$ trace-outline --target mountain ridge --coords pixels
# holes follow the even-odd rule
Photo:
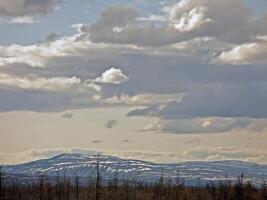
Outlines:
[[[34,176],[38,174],[43,174],[50,177],[61,176],[76,177],[74,176],[85,177],[89,177],[94,178],[96,174],[96,164],[99,162],[100,173],[104,180],[113,179],[116,175],[118,179],[131,181],[136,178],[141,182],[156,183],[160,178],[162,176],[173,181],[178,177],[183,178],[188,185],[194,185],[198,183],[204,184],[210,181],[220,182],[227,179],[234,182],[243,172],[246,181],[250,181],[256,184],[260,184],[267,174],[267,165],[263,165],[255,163],[233,160],[209,161],[189,161],[177,163],[155,163],[147,161],[120,158],[115,156],[71,153],[65,153],[51,158],[39,160],[17,165],[7,165],[3,166],[3,171],[8,174],[19,176]]]

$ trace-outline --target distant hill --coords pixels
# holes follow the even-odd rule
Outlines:
[[[10,166],[3,166],[3,170],[8,176],[22,180],[34,180],[38,175],[42,174],[48,177],[58,177],[56,176],[73,178],[77,176],[85,179],[88,178],[94,179],[96,175],[96,164],[99,160],[100,173],[103,181],[112,179],[116,177],[120,180],[124,180],[131,181],[135,180],[148,183],[155,183],[163,176],[165,180],[172,179],[174,182],[178,175],[182,179],[184,179],[187,185],[192,185],[205,184],[211,181],[218,182],[218,181],[229,180],[235,182],[239,176],[243,173],[246,181],[250,181],[255,185],[259,184],[267,173],[267,166],[258,164],[238,161],[218,161],[214,162],[196,161],[185,162],[176,164],[159,164],[138,160],[122,159],[117,157],[102,155],[67,154],[63,154],[53,158],[35,161],[30,163]]]

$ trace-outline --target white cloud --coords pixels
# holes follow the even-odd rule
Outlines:
[[[100,77],[98,77],[94,80],[96,83],[113,84],[117,85],[128,81],[129,79],[126,74],[123,73],[121,69],[112,67],[104,72],[103,73]]]
[[[50,60],[54,58],[60,58],[69,57],[81,54],[83,50],[90,48],[89,42],[81,42],[75,41],[77,36],[76,35],[72,37],[64,37],[52,42],[49,42],[24,46],[15,44],[8,46],[0,46],[0,66],[7,66],[13,64],[26,64],[32,67],[45,67]]]
[[[140,94],[132,96],[126,94],[122,94],[118,96],[113,96],[106,99],[106,102],[117,105],[115,104],[124,104],[130,106],[139,106],[158,105],[165,104],[166,102],[175,101],[180,101],[182,98],[183,94],[151,94],[147,93],[149,94]]]
[[[196,8],[192,9],[189,13],[185,13],[179,21],[175,22],[174,25],[175,29],[182,32],[187,32],[194,31],[200,28],[203,24],[208,23],[212,21],[211,19],[205,19],[205,15],[206,9],[205,7],[199,7],[201,8]]]
[[[161,132],[163,128],[164,125],[163,124],[164,122],[160,119],[155,118],[155,119],[152,118],[148,120],[150,121],[148,122],[142,127],[138,129],[136,129],[136,131],[141,132]]]
[[[35,20],[34,17],[30,16],[24,16],[22,17],[18,17],[10,19],[9,23],[14,24],[30,24],[38,22],[38,21]],[[0,19],[1,20],[4,22],[5,22],[5,19]]]
[[[258,42],[250,43],[239,45],[234,47],[228,51],[226,51],[222,52],[219,56],[214,59],[213,61],[218,62],[224,64],[240,65],[245,64],[249,64],[262,62],[267,60],[267,38],[261,38],[263,39]]]
[[[152,21],[157,22],[166,22],[169,20],[165,17],[167,16],[159,15],[150,14],[148,17],[141,17],[137,18],[137,20],[142,21],[147,21],[154,22]]]
[[[62,77],[42,78],[29,78],[13,77],[7,74],[0,74],[0,87],[3,86],[7,86],[14,87],[27,90],[39,90],[54,91],[58,91],[70,89],[80,85],[81,84],[81,80],[79,78],[75,77],[69,77],[71,78],[66,77]]]
[[[252,12],[250,10],[242,0],[237,0],[233,1],[229,0],[220,1],[210,0],[197,0],[199,1],[191,0],[183,0],[178,3],[170,7],[166,7],[165,11],[169,13],[169,17],[171,21],[175,21],[180,25],[180,30],[194,31],[196,30],[201,33],[214,34],[221,34],[241,26],[247,23],[249,18],[252,16]],[[220,11],[227,10],[227,15],[223,12]]]

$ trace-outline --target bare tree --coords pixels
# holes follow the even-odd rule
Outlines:
[[[100,188],[101,190],[100,186],[100,182],[101,180],[99,167],[100,163],[100,156],[102,155],[98,155],[97,157],[96,168],[96,182],[95,189],[96,187],[95,194],[95,200],[99,200],[100,198]]]
[[[217,188],[214,182],[212,181],[208,184],[207,184],[206,188],[207,188],[210,194],[212,200],[217,200],[218,199],[217,196]]]
[[[161,170],[161,175],[157,184],[155,185],[154,190],[154,194],[153,199],[157,200],[161,200],[163,197],[161,196],[163,196],[164,180],[164,172],[162,167]]]
[[[175,184],[175,199],[178,200],[182,199],[182,191],[185,183],[185,179],[180,176],[180,171],[178,170],[176,171]]]
[[[44,192],[45,185],[44,187],[45,183],[45,175],[43,173],[39,173],[38,176],[39,176],[39,180],[38,184],[39,188],[39,200],[44,200],[45,198],[45,190]]]
[[[61,200],[62,196],[62,185],[60,177],[59,171],[57,171],[56,184],[56,196],[58,197],[55,197],[59,200]]]
[[[3,200],[4,198],[3,182],[3,175],[2,166],[0,166],[0,200]]]
[[[241,176],[239,176],[236,184],[235,185],[235,196],[236,200],[243,200],[244,198],[244,175],[242,172]]]
[[[138,177],[139,175],[137,171],[133,180],[133,185],[134,183],[133,188],[134,186],[133,191],[134,189],[133,194],[133,200],[136,200],[137,198],[137,185]]]
[[[231,195],[231,189],[232,185],[231,180],[230,181],[226,175],[225,180],[219,182],[218,189],[218,196],[222,197],[221,198],[221,200],[229,200]]]
[[[267,184],[265,180],[262,181],[261,196],[262,200],[267,200]]]
[[[113,182],[114,190],[114,199],[117,200],[118,196],[118,169],[116,169]]]
[[[79,176],[76,176],[75,180],[76,194],[76,200],[79,200]]]

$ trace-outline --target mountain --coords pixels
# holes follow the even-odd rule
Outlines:
[[[186,184],[190,185],[205,184],[209,183],[211,181],[217,182],[225,179],[235,182],[242,172],[245,176],[245,180],[254,182],[252,184],[259,184],[267,173],[267,166],[258,164],[238,161],[218,161],[214,162],[194,161],[175,164],[159,164],[138,160],[122,159],[117,157],[101,155],[67,154],[63,154],[50,159],[40,160],[24,164],[4,166],[3,169],[4,173],[11,177],[23,180],[31,180],[38,175],[43,174],[49,177],[68,177],[73,178],[77,176],[85,179],[94,179],[96,175],[96,163],[99,162],[99,167],[102,180],[109,180],[116,177],[120,180],[125,180],[130,181],[135,180],[148,183],[155,183],[163,176],[165,180],[169,179],[176,180],[178,175],[182,179],[184,179]]]

